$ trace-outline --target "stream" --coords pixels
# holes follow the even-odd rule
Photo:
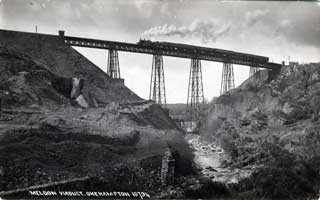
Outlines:
[[[214,144],[211,144],[201,140],[199,135],[192,134],[188,134],[184,137],[189,144],[194,150],[195,159],[195,163],[200,167],[203,175],[210,178],[214,181],[226,183],[226,184],[233,183],[237,183],[241,179],[250,176],[253,171],[253,168],[246,168],[242,169],[234,168],[233,169],[224,167],[221,166],[222,161],[226,155],[223,149]]]

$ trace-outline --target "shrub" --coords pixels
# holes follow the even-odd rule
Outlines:
[[[222,135],[222,136],[220,140],[220,144],[223,149],[232,157],[230,158],[234,158],[238,157],[238,152],[236,144],[234,140],[234,138],[229,135]]]

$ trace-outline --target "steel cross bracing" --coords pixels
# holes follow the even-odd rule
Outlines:
[[[108,57],[107,74],[112,78],[116,79],[120,79],[120,72],[119,63],[118,54],[117,50],[109,50]]]
[[[187,120],[190,122],[198,122],[200,118],[201,106],[204,102],[203,85],[202,80],[202,76],[201,61],[198,59],[192,59],[191,62],[189,80],[188,92],[187,105]]]
[[[150,91],[149,95],[149,99],[154,101],[157,103],[165,106],[167,104],[166,103],[165,82],[163,64],[163,56],[161,55],[153,55],[153,59],[151,75]]]
[[[224,94],[229,91],[235,87],[234,82],[234,77],[233,64],[229,63],[223,63],[223,68],[222,75],[221,86],[220,95]]]
[[[224,62],[242,65],[251,66],[255,66],[260,68],[277,69],[281,67],[281,64],[272,63],[268,62],[269,58],[267,57],[250,54],[236,52],[227,50],[212,48],[203,47],[183,44],[163,42],[154,42],[146,40],[140,40],[137,44],[133,43],[129,43],[110,41],[85,38],[75,37],[66,36],[62,35],[62,38],[66,44],[74,46],[103,49],[112,49],[114,50],[131,52],[149,54],[156,54],[165,56],[169,56],[185,58],[192,58],[196,57],[200,60],[214,61],[219,62]]]

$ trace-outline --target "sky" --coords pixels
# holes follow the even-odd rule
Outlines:
[[[190,0],[0,0],[0,29],[34,32],[37,25],[39,33],[58,34],[58,30],[64,30],[66,35],[135,43],[141,38],[162,41],[183,43],[255,54],[269,57],[271,61],[279,63],[283,61],[297,61],[301,63],[320,62],[320,2],[286,1],[242,1]],[[152,63],[152,55],[148,55],[125,52],[119,52],[119,58],[121,77],[125,79],[125,84],[138,95],[147,99],[149,95],[150,78]],[[186,103],[188,88],[189,71],[191,60],[172,57],[164,57],[164,65],[167,103]],[[201,61],[202,66],[204,95],[207,100],[219,95],[221,82],[222,68],[222,63]],[[100,50],[76,47],[77,50],[106,72],[107,66],[107,50]],[[242,83],[249,75],[249,66],[234,65],[235,81],[236,86]]]

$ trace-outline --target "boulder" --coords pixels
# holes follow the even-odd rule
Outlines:
[[[80,106],[83,108],[88,108],[89,106],[84,97],[82,96],[84,95],[79,95],[75,100],[78,104]]]

